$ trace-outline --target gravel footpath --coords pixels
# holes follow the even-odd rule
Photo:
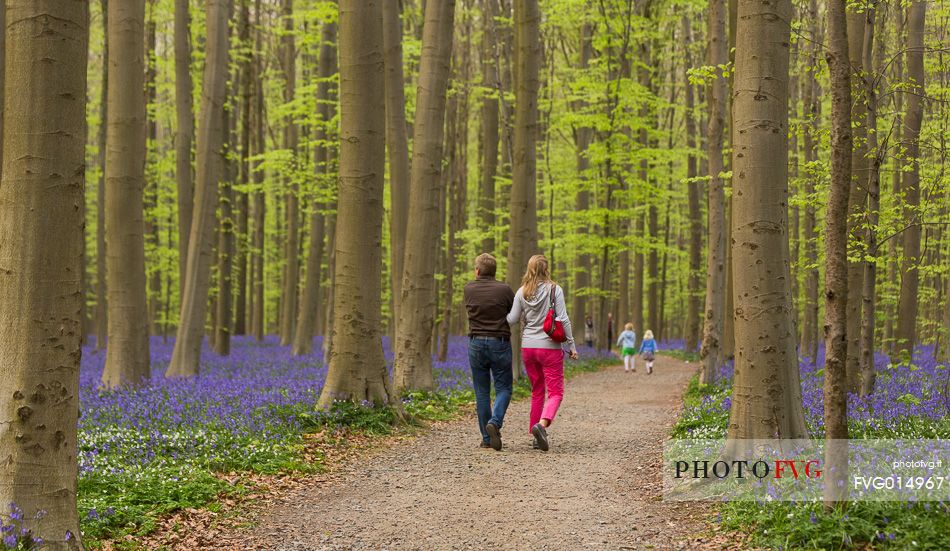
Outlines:
[[[216,537],[217,549],[318,550],[383,550],[526,549],[537,550],[618,549],[717,549],[738,548],[733,538],[714,530],[706,504],[662,502],[659,470],[663,444],[679,408],[681,395],[695,366],[660,355],[652,375],[647,375],[640,360],[637,373],[625,373],[620,366],[582,375],[568,381],[562,408],[550,430],[551,452],[533,451],[528,430],[528,399],[511,404],[503,431],[504,450],[476,449],[480,440],[473,416],[392,446],[324,475],[315,476],[254,515],[252,526]]]

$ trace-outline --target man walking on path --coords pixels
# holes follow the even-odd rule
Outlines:
[[[512,365],[511,333],[506,317],[513,304],[514,294],[509,285],[496,280],[497,261],[491,254],[483,253],[476,258],[475,274],[476,278],[464,287],[464,302],[468,315],[470,328],[469,359],[475,393],[477,417],[482,439],[480,447],[502,450],[501,431],[504,418],[511,399],[513,378]],[[492,378],[495,386],[495,402],[491,404],[490,391]]]

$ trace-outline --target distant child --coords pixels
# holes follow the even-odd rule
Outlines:
[[[618,338],[617,346],[620,347],[624,363],[624,368],[625,372],[635,372],[636,339],[636,335],[634,331],[634,327],[632,323],[627,323]]]
[[[655,359],[655,355],[658,349],[652,330],[646,330],[639,351],[646,363],[647,371],[648,374],[652,374],[653,367],[653,363]]]

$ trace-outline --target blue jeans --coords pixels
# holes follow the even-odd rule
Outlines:
[[[490,442],[486,427],[489,421],[501,429],[505,414],[510,402],[512,391],[512,351],[510,342],[493,339],[472,338],[469,343],[469,358],[476,401],[476,408],[479,427],[484,442]],[[491,379],[494,379],[495,399],[493,406],[490,399]]]

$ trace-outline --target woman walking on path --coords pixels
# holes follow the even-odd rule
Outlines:
[[[570,320],[567,313],[563,289],[551,280],[548,260],[542,255],[535,255],[530,258],[521,286],[515,295],[513,306],[506,319],[510,325],[522,321],[522,359],[532,387],[532,401],[530,411],[530,430],[534,438],[534,447],[545,451],[549,449],[547,430],[555,416],[563,397],[564,379],[562,343],[557,342],[544,331],[544,323],[549,310],[553,306],[556,320],[562,323],[566,339],[563,344],[573,360],[578,358]]]
[[[643,337],[643,340],[640,347],[640,353],[646,363],[647,373],[652,375],[653,363],[655,359],[655,355],[658,349],[652,330],[646,330]]]

